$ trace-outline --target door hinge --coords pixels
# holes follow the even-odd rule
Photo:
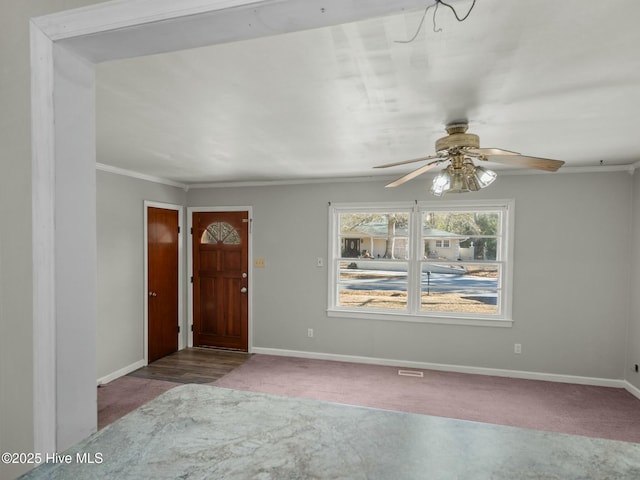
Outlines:
[[[178,233],[180,233],[181,229],[179,225],[178,227],[178,231],[177,229]]]
[[[193,281],[193,276],[190,277],[190,282],[193,283],[194,279]]]
[[[178,333],[180,333],[181,329],[180,325],[176,326],[178,327]]]
[[[193,234],[193,227],[191,227],[190,230],[190,234],[194,235]]]
[[[194,331],[193,324],[191,324],[191,332],[193,332]]]

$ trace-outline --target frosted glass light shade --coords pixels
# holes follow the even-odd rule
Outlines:
[[[441,196],[447,193],[463,193],[480,190],[490,185],[497,177],[496,173],[483,167],[476,167],[471,161],[467,161],[463,166],[456,168],[449,166],[434,177],[430,191],[435,196]]]
[[[484,167],[479,166],[475,168],[474,176],[480,186],[480,188],[484,188],[490,185],[497,178],[497,174],[493,171],[484,168]]]
[[[449,190],[451,185],[451,176],[446,169],[434,177],[430,192],[435,196],[442,196],[445,192]]]

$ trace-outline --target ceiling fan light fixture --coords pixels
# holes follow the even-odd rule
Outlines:
[[[451,165],[442,171],[434,177],[430,191],[435,196],[441,196],[447,193],[464,193],[478,191],[490,185],[497,177],[496,173],[483,167],[475,166],[470,159],[466,159],[462,165],[458,164],[457,168]]]
[[[444,193],[464,193],[470,191],[469,185],[468,178],[464,173],[460,172],[454,173],[451,177],[451,184],[449,189]]]
[[[430,191],[434,196],[442,196],[445,192],[449,190],[451,186],[451,176],[448,171],[448,169],[444,169],[444,170],[434,177]]]
[[[479,184],[480,188],[484,188],[490,185],[494,182],[498,175],[493,171],[480,166],[476,166],[474,172],[474,177],[478,184]]]

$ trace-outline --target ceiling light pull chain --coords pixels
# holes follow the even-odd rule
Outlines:
[[[432,20],[433,24],[433,31],[436,33],[442,32],[442,28],[437,28],[436,19],[436,15],[440,4],[449,8],[453,13],[458,22],[462,22],[466,20],[475,6],[476,0],[473,0],[472,4],[467,13],[461,18],[455,8],[449,4],[444,2],[441,0],[435,0],[434,3],[426,7],[415,33],[411,39],[407,40],[395,40],[395,43],[412,43],[417,37],[420,32],[429,9],[434,8]]]

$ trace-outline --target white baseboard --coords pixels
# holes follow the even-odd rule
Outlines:
[[[144,359],[129,365],[98,379],[97,380],[97,385],[105,384],[123,376],[147,365],[147,363]]]
[[[628,380],[624,382],[624,387],[626,390],[637,398],[640,399],[640,389],[631,384]]]
[[[431,363],[370,357],[290,350],[257,347],[253,347],[251,351],[259,354],[338,361],[410,368],[496,376],[514,378],[598,386],[624,388],[640,398],[640,391],[627,382],[621,379],[613,379],[554,374],[548,373],[511,370],[467,366]],[[636,389],[637,394],[630,390],[630,388]]]
[[[409,368],[455,372],[460,373],[476,374],[525,379],[608,387],[623,388],[640,400],[640,390],[629,382],[624,380],[577,376],[501,369],[420,362],[338,354],[257,347],[252,347],[251,353],[270,355],[358,363]],[[105,384],[145,366],[147,362],[143,359],[98,379],[97,385]]]

